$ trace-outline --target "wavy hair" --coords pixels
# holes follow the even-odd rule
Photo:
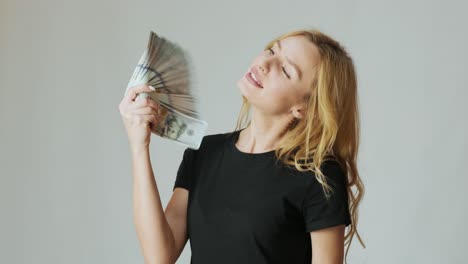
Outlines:
[[[354,235],[356,234],[361,244],[365,249],[365,245],[357,230],[358,216],[358,206],[364,194],[365,189],[357,168],[357,157],[359,144],[360,128],[357,87],[357,79],[353,61],[343,46],[337,41],[316,29],[308,29],[289,32],[281,35],[269,42],[263,50],[271,48],[275,42],[287,37],[301,35],[307,37],[319,50],[320,60],[315,77],[309,91],[309,95],[306,99],[307,109],[302,119],[294,119],[285,130],[278,144],[280,147],[275,150],[276,157],[286,165],[293,166],[300,171],[313,171],[327,198],[333,190],[327,182],[326,178],[320,169],[322,164],[331,157],[339,162],[346,175],[347,191],[351,223],[345,236],[345,246],[348,245],[345,257],[345,262]],[[236,124],[236,131],[249,126],[251,121],[249,114],[251,106],[243,95],[243,101]]]

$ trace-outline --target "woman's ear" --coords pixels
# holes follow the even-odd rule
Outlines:
[[[293,107],[291,112],[296,119],[302,119],[306,108],[306,103],[302,103]]]
[[[303,116],[302,112],[303,112],[302,108],[294,108],[292,111],[293,116],[297,119],[301,119]]]

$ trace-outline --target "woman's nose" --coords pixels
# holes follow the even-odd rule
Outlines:
[[[265,60],[261,61],[257,68],[258,71],[263,75],[265,75],[269,70],[270,66],[270,62],[268,60]]]
[[[264,69],[265,67],[261,65],[258,67],[258,71],[262,73],[263,74],[265,74],[265,70]]]
[[[263,58],[263,60],[261,60],[258,66],[257,70],[263,74],[267,74],[270,71],[274,64],[276,64],[275,60],[272,58]]]

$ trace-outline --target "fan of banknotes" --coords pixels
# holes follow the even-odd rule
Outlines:
[[[149,97],[160,105],[160,119],[158,124],[151,124],[151,132],[161,137],[173,140],[190,148],[194,149],[198,149],[207,128],[207,122],[201,120],[197,108],[197,102],[193,92],[194,80],[194,73],[191,60],[187,53],[177,44],[162,37],[151,31],[147,47],[140,59],[127,86],[125,94],[133,87],[144,83],[157,89],[153,92],[145,93],[140,93],[135,100],[145,97]]]

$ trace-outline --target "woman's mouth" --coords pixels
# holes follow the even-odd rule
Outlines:
[[[251,73],[252,74],[249,70],[244,77],[253,85],[257,87],[258,88],[264,88],[252,77]]]

